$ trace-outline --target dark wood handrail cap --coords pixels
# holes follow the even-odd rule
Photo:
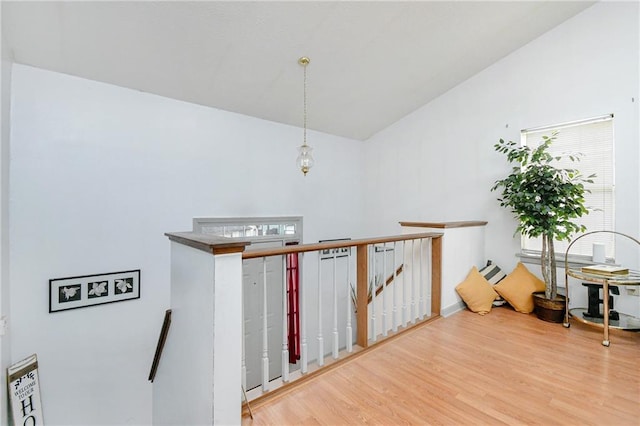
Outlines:
[[[213,254],[221,254],[243,252],[247,246],[252,243],[249,241],[229,238],[193,232],[174,232],[165,234],[170,240]]]
[[[455,228],[470,227],[483,226],[487,225],[488,221],[462,221],[440,222],[416,222],[402,221],[398,223],[404,227],[415,227],[434,228],[438,229]]]

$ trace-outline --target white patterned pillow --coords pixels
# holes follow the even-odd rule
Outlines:
[[[479,272],[492,286],[496,284],[506,277],[506,273],[501,270],[495,263],[494,265],[490,259],[486,266],[479,270]],[[493,302],[493,306],[503,306],[506,302],[501,297]]]

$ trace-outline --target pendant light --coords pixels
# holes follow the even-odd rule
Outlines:
[[[299,154],[297,158],[297,164],[305,176],[314,164],[314,160],[311,153],[313,149],[307,143],[306,137],[307,133],[307,105],[306,82],[306,68],[310,61],[309,57],[302,57],[297,61],[303,68],[304,75],[303,96],[303,107],[304,105],[303,114],[303,144],[298,148]]]

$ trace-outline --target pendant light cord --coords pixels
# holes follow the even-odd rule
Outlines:
[[[303,145],[307,147],[307,69],[306,64],[303,67],[303,73],[304,77],[303,84],[303,122],[304,129],[303,138]]]

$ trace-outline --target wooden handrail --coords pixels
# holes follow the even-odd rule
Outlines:
[[[274,248],[260,249],[248,251],[242,252],[242,259],[249,259],[304,252],[319,251],[329,249],[359,246],[389,242],[430,238],[440,238],[444,234],[433,232],[421,233],[369,238],[364,239],[344,240],[339,241],[296,245]]]
[[[434,228],[439,229],[456,228],[471,227],[484,226],[489,223],[486,221],[479,221],[476,220],[472,221],[463,221],[441,222],[416,222],[402,221],[398,223],[404,227],[411,227]]]
[[[385,286],[388,286],[393,282],[394,282],[395,277],[403,272],[404,264],[401,264],[396,270],[395,274],[391,274],[387,277],[385,285],[377,288],[375,294],[377,296],[384,290]],[[373,298],[372,295],[369,295],[369,302],[370,304]]]

